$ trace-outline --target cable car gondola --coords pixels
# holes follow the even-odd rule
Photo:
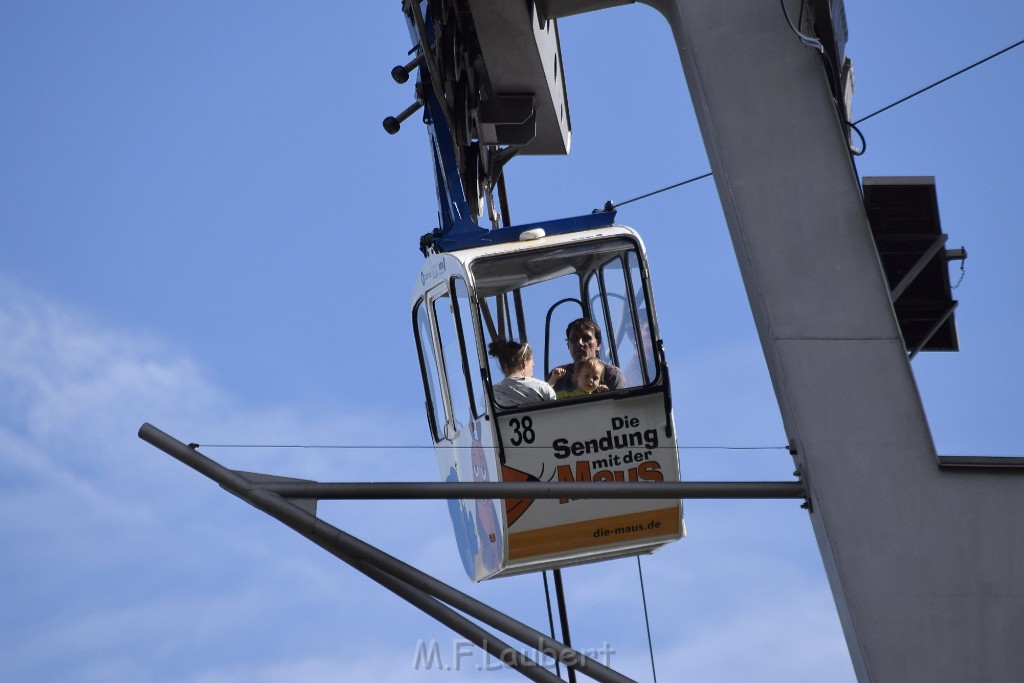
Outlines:
[[[427,418],[442,479],[451,482],[678,481],[680,474],[667,368],[659,336],[643,243],[632,229],[614,224],[614,208],[578,217],[498,229],[492,194],[497,188],[506,227],[509,223],[504,198],[502,166],[517,154],[566,154],[569,148],[569,122],[555,21],[525,22],[537,58],[506,63],[501,50],[484,55],[484,41],[476,40],[468,16],[424,0],[402,3],[416,57],[391,73],[401,83],[417,68],[416,103],[383,123],[388,133],[398,132],[401,122],[421,107],[430,142],[437,191],[439,227],[419,240],[425,259],[413,289],[412,318],[425,392]],[[653,551],[685,534],[680,500],[459,500],[448,502],[465,571],[474,581]],[[569,360],[562,331],[583,317],[602,331],[598,356],[626,374],[622,386],[601,394],[509,406],[495,400],[494,386],[504,378],[500,366],[487,358],[491,343],[529,342],[546,378],[557,359]],[[494,90],[506,65],[519,88],[505,93]],[[493,230],[476,225],[486,203]]]
[[[452,482],[489,481],[678,481],[680,474],[667,368],[660,340],[643,244],[634,230],[614,224],[613,210],[576,218],[482,232],[452,250],[428,255],[414,286],[412,318],[424,385],[428,422],[442,479]],[[680,500],[547,500],[449,500],[458,548],[466,571],[473,581],[649,552],[682,537],[684,530]],[[580,317],[594,320],[602,331],[599,356],[625,374],[626,388],[584,396],[505,407],[495,400],[493,386],[504,377],[500,367],[485,352],[492,341],[513,339],[530,343],[536,358],[543,358],[543,378],[548,376],[556,359],[567,357],[563,330]]]

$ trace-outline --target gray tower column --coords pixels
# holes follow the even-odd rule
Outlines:
[[[648,0],[671,24],[786,429],[812,500],[811,519],[859,681],[900,682],[1024,681],[1024,478],[1020,470],[940,468],[868,225],[844,135],[818,54],[799,41],[774,0]],[[550,18],[624,4],[625,0],[541,0]],[[800,6],[793,0],[788,3],[795,17]]]
[[[859,680],[881,682],[1016,681],[1024,678],[1024,480],[1009,470],[972,471],[941,469],[889,298],[839,120],[818,54],[800,43],[774,0],[653,0],[672,27],[786,429],[813,500],[810,515]]]

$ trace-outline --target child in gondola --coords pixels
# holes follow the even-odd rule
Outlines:
[[[511,407],[533,402],[551,400],[555,399],[555,392],[550,384],[533,377],[534,363],[532,350],[528,343],[511,340],[497,340],[489,345],[489,354],[498,360],[505,378],[493,386],[495,400],[503,407]]]
[[[556,392],[557,399],[588,395],[609,390],[608,386],[603,383],[605,365],[599,359],[591,357],[580,360],[573,367],[572,378],[575,389]],[[558,379],[555,375],[560,369],[563,374],[565,372],[560,368],[556,368],[548,382],[553,382]]]

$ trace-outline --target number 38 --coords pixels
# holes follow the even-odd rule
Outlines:
[[[520,418],[514,418],[510,419],[509,424],[513,432],[510,442],[512,446],[518,446],[525,443],[532,444],[535,440],[536,436],[533,427],[532,417],[527,416]]]

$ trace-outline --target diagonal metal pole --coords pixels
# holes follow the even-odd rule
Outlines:
[[[602,683],[631,683],[632,680],[539,632],[325,522],[309,512],[246,478],[243,474],[223,466],[149,424],[144,424],[138,433],[141,438],[221,485],[226,490],[275,518],[359,571],[383,585],[497,657],[507,665],[521,664],[517,670],[535,680],[560,681],[534,661],[510,648],[500,640],[489,638],[487,633],[438,601],[443,602],[525,643],[537,643],[538,650],[555,656],[561,662]]]

